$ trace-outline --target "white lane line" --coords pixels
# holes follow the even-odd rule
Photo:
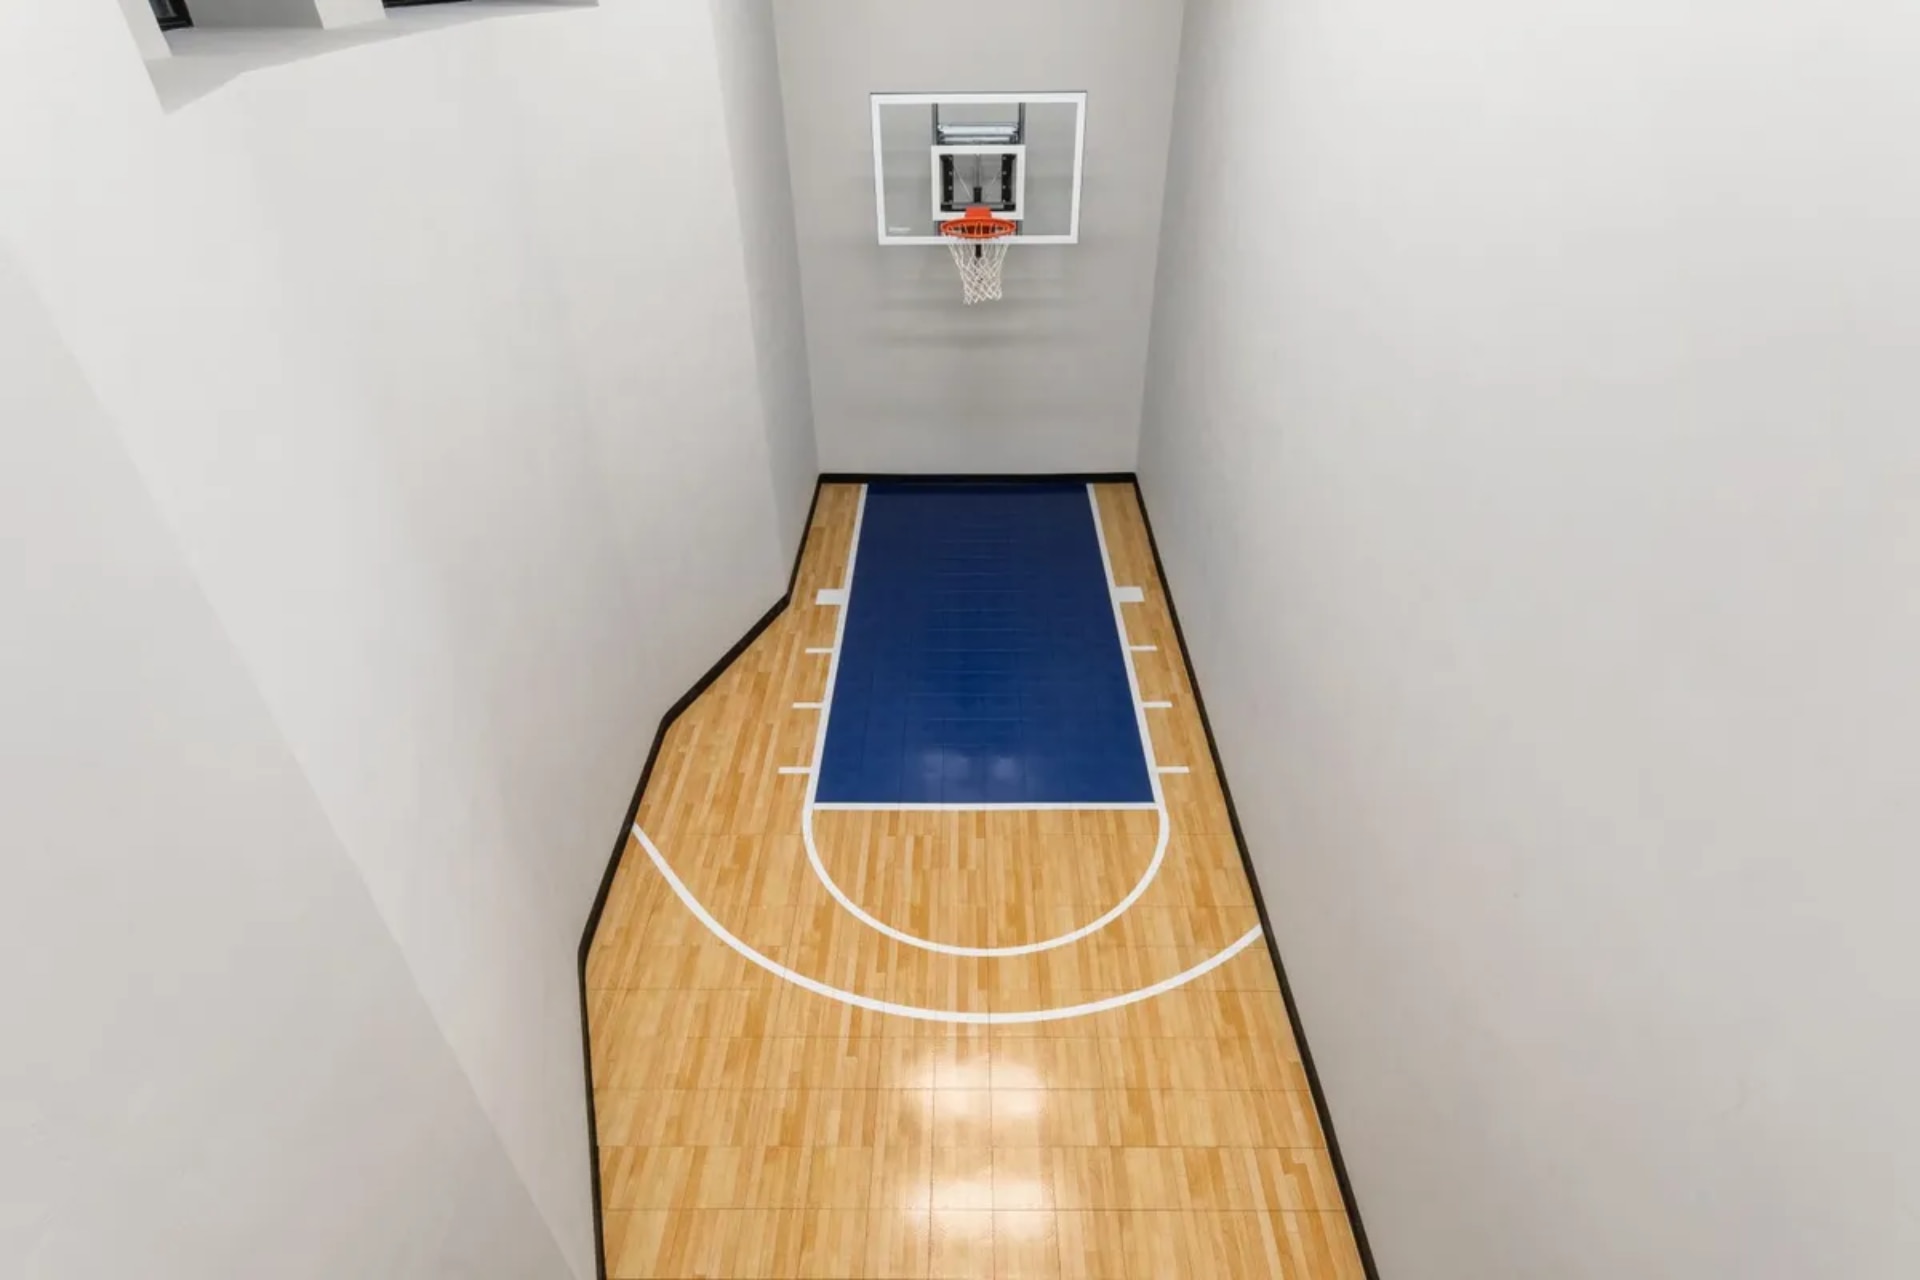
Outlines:
[[[1149,652],[1158,652],[1158,646],[1151,644],[1137,644],[1129,646],[1132,652],[1138,653]]]
[[[833,654],[835,650],[831,648],[815,647],[810,647],[805,650],[805,654],[813,656],[825,656]]]
[[[1147,701],[1141,705],[1148,710],[1153,710],[1172,709],[1173,703],[1169,701]]]
[[[816,767],[823,758],[840,663],[849,608],[842,607],[837,616],[822,700],[822,710],[818,720],[812,759]],[[843,574],[843,584],[840,588],[821,592],[822,598],[830,594],[838,598],[833,602],[845,606],[850,600],[863,527],[869,486],[862,484],[859,491],[848,553]],[[815,805],[819,784],[817,771],[809,783],[803,805],[803,831],[808,826],[804,816]]]
[[[1136,586],[1112,586],[1112,592],[1115,602],[1119,604],[1135,604],[1144,603],[1145,597],[1143,588]]]
[[[1015,1025],[1058,1021],[1094,1015],[1142,1002],[1185,985],[1222,966],[1260,938],[1261,930],[1257,925],[1217,954],[1186,970],[1146,987],[1082,1004],[1049,1009],[1000,1012],[940,1010],[892,1003],[837,988],[795,972],[763,955],[727,931],[688,890],[644,831],[636,823],[632,830],[656,868],[682,903],[714,936],[761,969],[807,991],[858,1008],[919,1021],[979,1025]]]
[[[1126,592],[1132,591],[1138,599],[1145,599],[1139,588],[1122,588],[1115,585],[1113,567],[1095,486],[1088,484],[1087,495],[1104,573],[1109,586],[1116,638],[1121,651],[1136,716],[1136,724],[1144,759],[1147,766],[1155,805],[1162,809],[1162,827],[1171,823],[1164,810],[1165,799],[1159,784],[1151,734],[1142,702],[1141,689],[1127,636],[1125,620],[1121,607]]]
[[[810,766],[781,766],[778,770],[779,775],[792,776],[812,775],[813,771]]]
[[[820,812],[924,812],[1041,811],[1100,812],[1127,811],[1153,811],[1157,806],[1151,802],[1125,802],[1094,804],[1071,802],[1023,802],[956,804],[929,802],[912,802],[898,803],[853,801],[849,802],[816,802],[813,808]]]
[[[1157,771],[1161,775],[1185,775],[1190,774],[1191,770],[1186,766],[1160,766]]]
[[[847,603],[848,591],[844,588],[823,588],[816,593],[815,604],[822,606],[843,606]],[[864,487],[862,493],[862,505],[864,505]]]
[[[796,710],[821,710],[824,704],[820,702],[794,702],[791,707]]]

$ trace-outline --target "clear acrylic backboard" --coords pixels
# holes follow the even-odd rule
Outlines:
[[[875,94],[872,98],[877,233],[881,245],[945,245],[938,228],[970,207],[983,206],[1020,227],[1015,244],[1077,244],[1084,155],[1086,93],[1055,93]]]

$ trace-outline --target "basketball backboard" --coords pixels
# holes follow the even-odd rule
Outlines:
[[[1019,225],[1017,244],[1072,244],[1078,241],[1084,150],[1086,93],[873,94],[872,107],[877,232],[880,245],[944,245],[938,226],[980,205]]]

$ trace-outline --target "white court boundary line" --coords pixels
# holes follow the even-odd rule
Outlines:
[[[631,831],[679,900],[709,932],[755,966],[804,990],[858,1008],[919,1021],[976,1025],[1012,1025],[1048,1022],[1093,1015],[1145,1001],[1185,985],[1224,965],[1262,936],[1257,925],[1210,958],[1168,978],[1142,988],[1082,1004],[1046,1009],[1001,1012],[940,1010],[894,1003],[850,992],[802,975],[759,953],[720,924],[689,891],[642,828],[636,822]]]
[[[873,930],[900,943],[939,954],[973,958],[1010,957],[1035,954],[1067,946],[1097,932],[1130,910],[1148,890],[1164,863],[1170,841],[1170,821],[1125,624],[1095,487],[1088,483],[1086,490],[1110,605],[1153,798],[1150,805],[1058,806],[1086,811],[1151,808],[1158,817],[1154,852],[1140,879],[1122,899],[1100,917],[1072,931],[1039,942],[999,947],[968,947],[925,939],[880,921],[851,898],[830,875],[819,852],[814,826],[820,765],[824,753],[853,588],[868,489],[862,485],[842,585],[832,596],[840,609],[817,729],[812,771],[802,811],[802,836],[809,864],[817,880],[843,909]],[[833,807],[850,810],[976,811],[995,808],[1022,809],[1054,808],[1048,805],[847,805]]]

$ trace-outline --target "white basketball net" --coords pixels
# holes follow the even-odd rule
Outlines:
[[[949,248],[963,283],[964,301],[968,306],[983,302],[1002,300],[1002,268],[1012,236],[978,240],[950,236]]]

